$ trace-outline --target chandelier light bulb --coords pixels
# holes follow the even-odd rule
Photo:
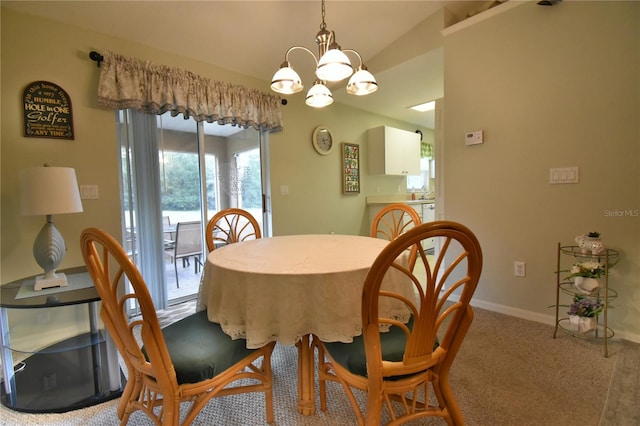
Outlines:
[[[322,81],[316,81],[313,87],[309,90],[307,94],[305,103],[309,106],[317,108],[321,108],[330,105],[333,101],[333,97],[330,90],[326,86]]]
[[[285,94],[292,94],[297,93],[303,90],[303,85],[301,79],[297,73],[290,67],[288,62],[285,62],[279,70],[274,75],[272,79],[271,88],[274,92]]]
[[[334,48],[327,51],[320,59],[316,72],[318,79],[325,81],[340,81],[352,75],[353,69],[347,56],[345,53],[338,49]]]
[[[378,87],[377,83],[373,75],[364,67],[360,67],[358,71],[351,77],[347,85],[346,89],[348,94],[359,96],[367,95],[377,91]]]

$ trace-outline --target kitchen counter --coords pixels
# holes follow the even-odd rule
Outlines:
[[[366,198],[366,205],[383,205],[397,203],[403,203],[411,205],[418,204],[430,204],[435,203],[435,199],[420,199],[418,198],[414,200],[401,195],[402,196],[371,196]]]

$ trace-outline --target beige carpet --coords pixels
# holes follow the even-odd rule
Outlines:
[[[562,333],[554,340],[552,327],[478,309],[476,318],[453,367],[451,381],[468,425],[560,425],[564,426],[615,425],[638,425],[640,345],[616,340],[609,346],[610,358],[602,357],[602,344],[571,337]],[[340,388],[329,386],[330,407],[327,413],[318,412],[315,416],[306,417],[298,414],[296,408],[296,348],[277,345],[273,357],[275,412],[276,425],[354,425],[355,419]],[[212,400],[197,419],[196,425],[265,425],[264,398],[252,396],[233,396]],[[34,415],[14,412],[4,407],[0,409],[0,425],[110,425],[118,423],[115,411],[116,400],[96,406],[63,414]],[[129,424],[136,426],[151,425],[150,421],[141,415],[133,415]],[[438,420],[415,423],[423,425],[445,424]],[[162,321],[172,321],[176,315],[162,314]],[[192,310],[182,305],[180,315]]]
[[[626,341],[624,341],[617,357],[609,388],[608,394],[600,423],[600,426],[640,425],[640,345]]]

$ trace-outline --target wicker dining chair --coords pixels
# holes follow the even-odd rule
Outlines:
[[[370,236],[374,238],[380,238],[389,240],[393,240],[403,233],[421,224],[421,220],[416,210],[407,204],[401,203],[394,203],[386,206],[377,213],[372,221]],[[409,249],[404,255],[408,256],[410,268],[413,268],[417,259],[417,251]]]
[[[420,224],[421,220],[416,210],[404,203],[394,203],[383,207],[374,217],[372,221],[370,236],[374,238],[383,238],[391,241],[399,235],[407,230],[412,228]]]
[[[221,246],[242,241],[249,239],[256,239],[261,238],[261,231],[258,222],[248,211],[237,208],[229,208],[220,211],[213,216],[208,222],[205,235],[207,247],[209,252]]]
[[[449,382],[449,371],[473,319],[473,311],[469,303],[477,286],[482,267],[482,253],[478,241],[471,231],[461,224],[445,221],[436,221],[417,226],[398,236],[378,256],[365,279],[362,296],[362,335],[354,338],[352,343],[324,342],[314,337],[313,346],[318,349],[320,402],[322,411],[327,411],[326,380],[335,381],[342,385],[353,407],[359,425],[378,426],[382,421],[394,425],[429,416],[443,417],[449,425],[463,425],[463,419]],[[410,300],[398,294],[380,288],[385,277],[404,280],[415,288],[416,300]],[[399,301],[407,307],[408,322],[382,316],[378,308],[391,300]],[[429,262],[422,243],[427,238],[439,238],[439,252],[434,261]],[[422,262],[411,271],[400,255],[410,247],[415,247]],[[362,413],[352,388],[359,389],[366,394],[366,411]],[[436,397],[430,399],[430,389]],[[381,332],[381,326],[388,329]]]
[[[258,349],[247,349],[245,339],[233,339],[224,333],[219,324],[208,321],[206,311],[200,311],[161,329],[148,289],[142,277],[121,246],[109,235],[100,229],[87,228],[81,234],[81,247],[84,260],[101,300],[101,316],[123,359],[128,371],[128,380],[117,408],[120,424],[125,425],[134,411],[140,410],[150,417],[156,425],[178,425],[180,420],[180,403],[186,401],[191,402],[183,420],[184,425],[190,425],[202,409],[213,397],[252,392],[265,393],[267,423],[274,421],[272,386],[271,356],[275,343],[270,343]],[[140,317],[128,318],[127,307],[137,306],[141,313]]]

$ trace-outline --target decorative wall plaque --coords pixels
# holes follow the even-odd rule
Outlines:
[[[71,101],[66,91],[56,84],[45,81],[38,81],[30,83],[24,90],[23,95],[24,121],[24,137],[31,137],[63,139],[74,139],[73,124],[73,118]]]
[[[359,144],[342,143],[343,191],[343,193],[360,193],[360,182],[359,159]]]

